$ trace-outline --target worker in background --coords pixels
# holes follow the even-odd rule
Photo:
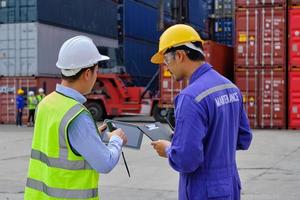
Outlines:
[[[45,97],[44,90],[43,88],[39,88],[38,91],[39,94],[36,96],[38,103],[42,101],[41,100]]]
[[[29,112],[28,119],[28,127],[32,127],[34,124],[35,114],[35,110],[37,106],[38,102],[36,97],[35,96],[33,91],[29,91],[28,93],[27,102],[28,102],[27,104]]]
[[[108,134],[109,142],[106,146],[102,141],[99,134],[106,128],[106,124],[98,128],[90,113],[83,104],[86,100],[84,94],[90,93],[97,78],[98,66],[99,61],[107,60],[110,58],[100,54],[92,40],[84,36],[77,36],[66,41],[61,47],[56,65],[61,70],[62,82],[56,86],[56,90],[47,96],[40,102],[38,107],[32,145],[32,149],[28,172],[28,176],[25,191],[25,200],[40,199],[83,199],[94,200],[98,199],[98,185],[99,173],[108,173],[115,167],[118,162],[123,144],[127,143],[127,137],[120,128]]]
[[[168,69],[173,75],[177,81],[185,79],[189,79],[189,85],[179,93],[175,100],[175,128],[172,142],[161,140],[152,142],[153,147],[161,157],[167,157],[172,168],[180,173],[179,190],[179,200],[229,199],[234,200],[240,199],[240,193],[241,185],[236,163],[236,150],[244,150],[248,149],[251,142],[252,136],[247,117],[243,108],[242,96],[240,90],[230,81],[215,71],[211,65],[205,62],[201,39],[198,34],[192,27],[182,24],[178,24],[169,28],[161,35],[159,43],[159,51],[151,59],[152,63],[167,65]]]
[[[16,124],[19,128],[20,127],[22,126],[22,122],[23,110],[25,106],[25,100],[23,94],[24,96],[24,90],[20,89],[17,90],[16,104],[17,112],[16,120]]]

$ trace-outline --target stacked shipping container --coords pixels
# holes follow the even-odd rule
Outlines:
[[[234,40],[233,41],[234,25],[234,19],[234,1],[232,0],[212,0],[211,2],[213,9],[211,13],[210,14],[211,22],[210,20],[211,31],[211,35],[213,40],[218,42],[229,46],[233,46]]]
[[[235,25],[236,29],[235,68],[235,80],[237,85],[242,91],[244,98],[244,104],[247,111],[251,126],[254,128],[286,128],[286,43],[286,6],[285,1],[278,0],[271,1],[241,0],[237,0],[236,3]]]
[[[294,129],[300,129],[300,86],[299,88],[300,82],[300,22],[299,24],[300,18],[300,0],[291,0],[289,7],[289,24],[288,28],[289,38],[288,44],[289,43],[288,69],[289,87],[288,86],[289,93],[288,91],[289,104],[288,108],[289,112],[288,111],[289,121],[289,128]]]

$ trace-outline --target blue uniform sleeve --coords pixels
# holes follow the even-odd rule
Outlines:
[[[115,166],[118,162],[120,155],[123,141],[120,137],[116,136],[112,136],[107,146],[102,142],[95,127],[95,125],[91,118],[85,113],[81,113],[72,121],[68,128],[68,135],[71,146],[91,165],[91,167],[100,173],[107,173],[111,171]]]
[[[166,150],[168,157],[170,166],[175,170],[182,173],[190,173],[196,170],[202,164],[204,159],[203,144],[203,138],[205,137],[207,130],[207,121],[206,116],[204,109],[200,105],[196,103],[192,97],[185,95],[179,95],[176,99],[176,110],[175,108],[176,125],[172,142],[171,146]]]
[[[239,129],[237,141],[237,150],[247,150],[249,147],[251,143],[252,139],[252,134],[247,115],[245,112],[244,107],[242,102],[241,109],[241,115]]]

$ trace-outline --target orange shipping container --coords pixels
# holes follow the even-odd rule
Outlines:
[[[4,123],[6,124],[11,123],[15,123],[16,119],[16,100],[15,102],[16,97],[18,88],[22,88],[25,92],[25,96],[28,91],[32,91],[37,92],[38,88],[44,88],[46,95],[55,90],[56,84],[60,82],[60,79],[56,77],[0,77],[0,123]],[[23,123],[27,122],[28,111],[26,107],[23,114],[23,120],[22,118]]]

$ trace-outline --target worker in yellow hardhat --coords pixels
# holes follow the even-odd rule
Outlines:
[[[201,39],[196,31],[188,25],[178,24],[167,29],[160,38],[158,52],[152,57],[151,62],[159,64],[164,63],[176,79],[176,80],[189,79],[189,85],[179,93],[175,100],[175,128],[173,137],[171,142],[164,140],[160,140],[152,142],[153,147],[160,156],[168,158],[170,166],[180,173],[179,190],[179,200],[198,200],[215,199],[219,198],[236,200],[240,199],[240,181],[236,163],[236,150],[241,149],[248,149],[252,139],[252,135],[248,120],[243,107],[242,96],[239,89],[230,81],[215,71],[210,64],[205,62]]]
[[[16,105],[17,112],[16,119],[16,124],[19,128],[20,127],[22,126],[22,122],[23,110],[25,106],[25,100],[23,94],[24,96],[24,90],[22,90],[21,88],[17,90]]]
[[[85,36],[76,36],[65,41],[62,45],[60,49],[56,65],[61,70],[62,82],[56,86],[56,90],[44,98],[39,104],[37,108],[32,147],[24,198],[26,200],[39,199],[37,200],[52,199],[77,199],[98,200],[98,187],[99,173],[109,173],[117,164],[122,151],[122,147],[127,141],[127,137],[120,128],[108,134],[109,141],[107,145],[102,142],[100,135],[101,131],[106,128],[105,125],[98,128],[90,113],[83,104],[86,100],[84,94],[90,93],[97,78],[98,67],[98,62],[109,59],[109,57],[100,54],[92,39]]]

